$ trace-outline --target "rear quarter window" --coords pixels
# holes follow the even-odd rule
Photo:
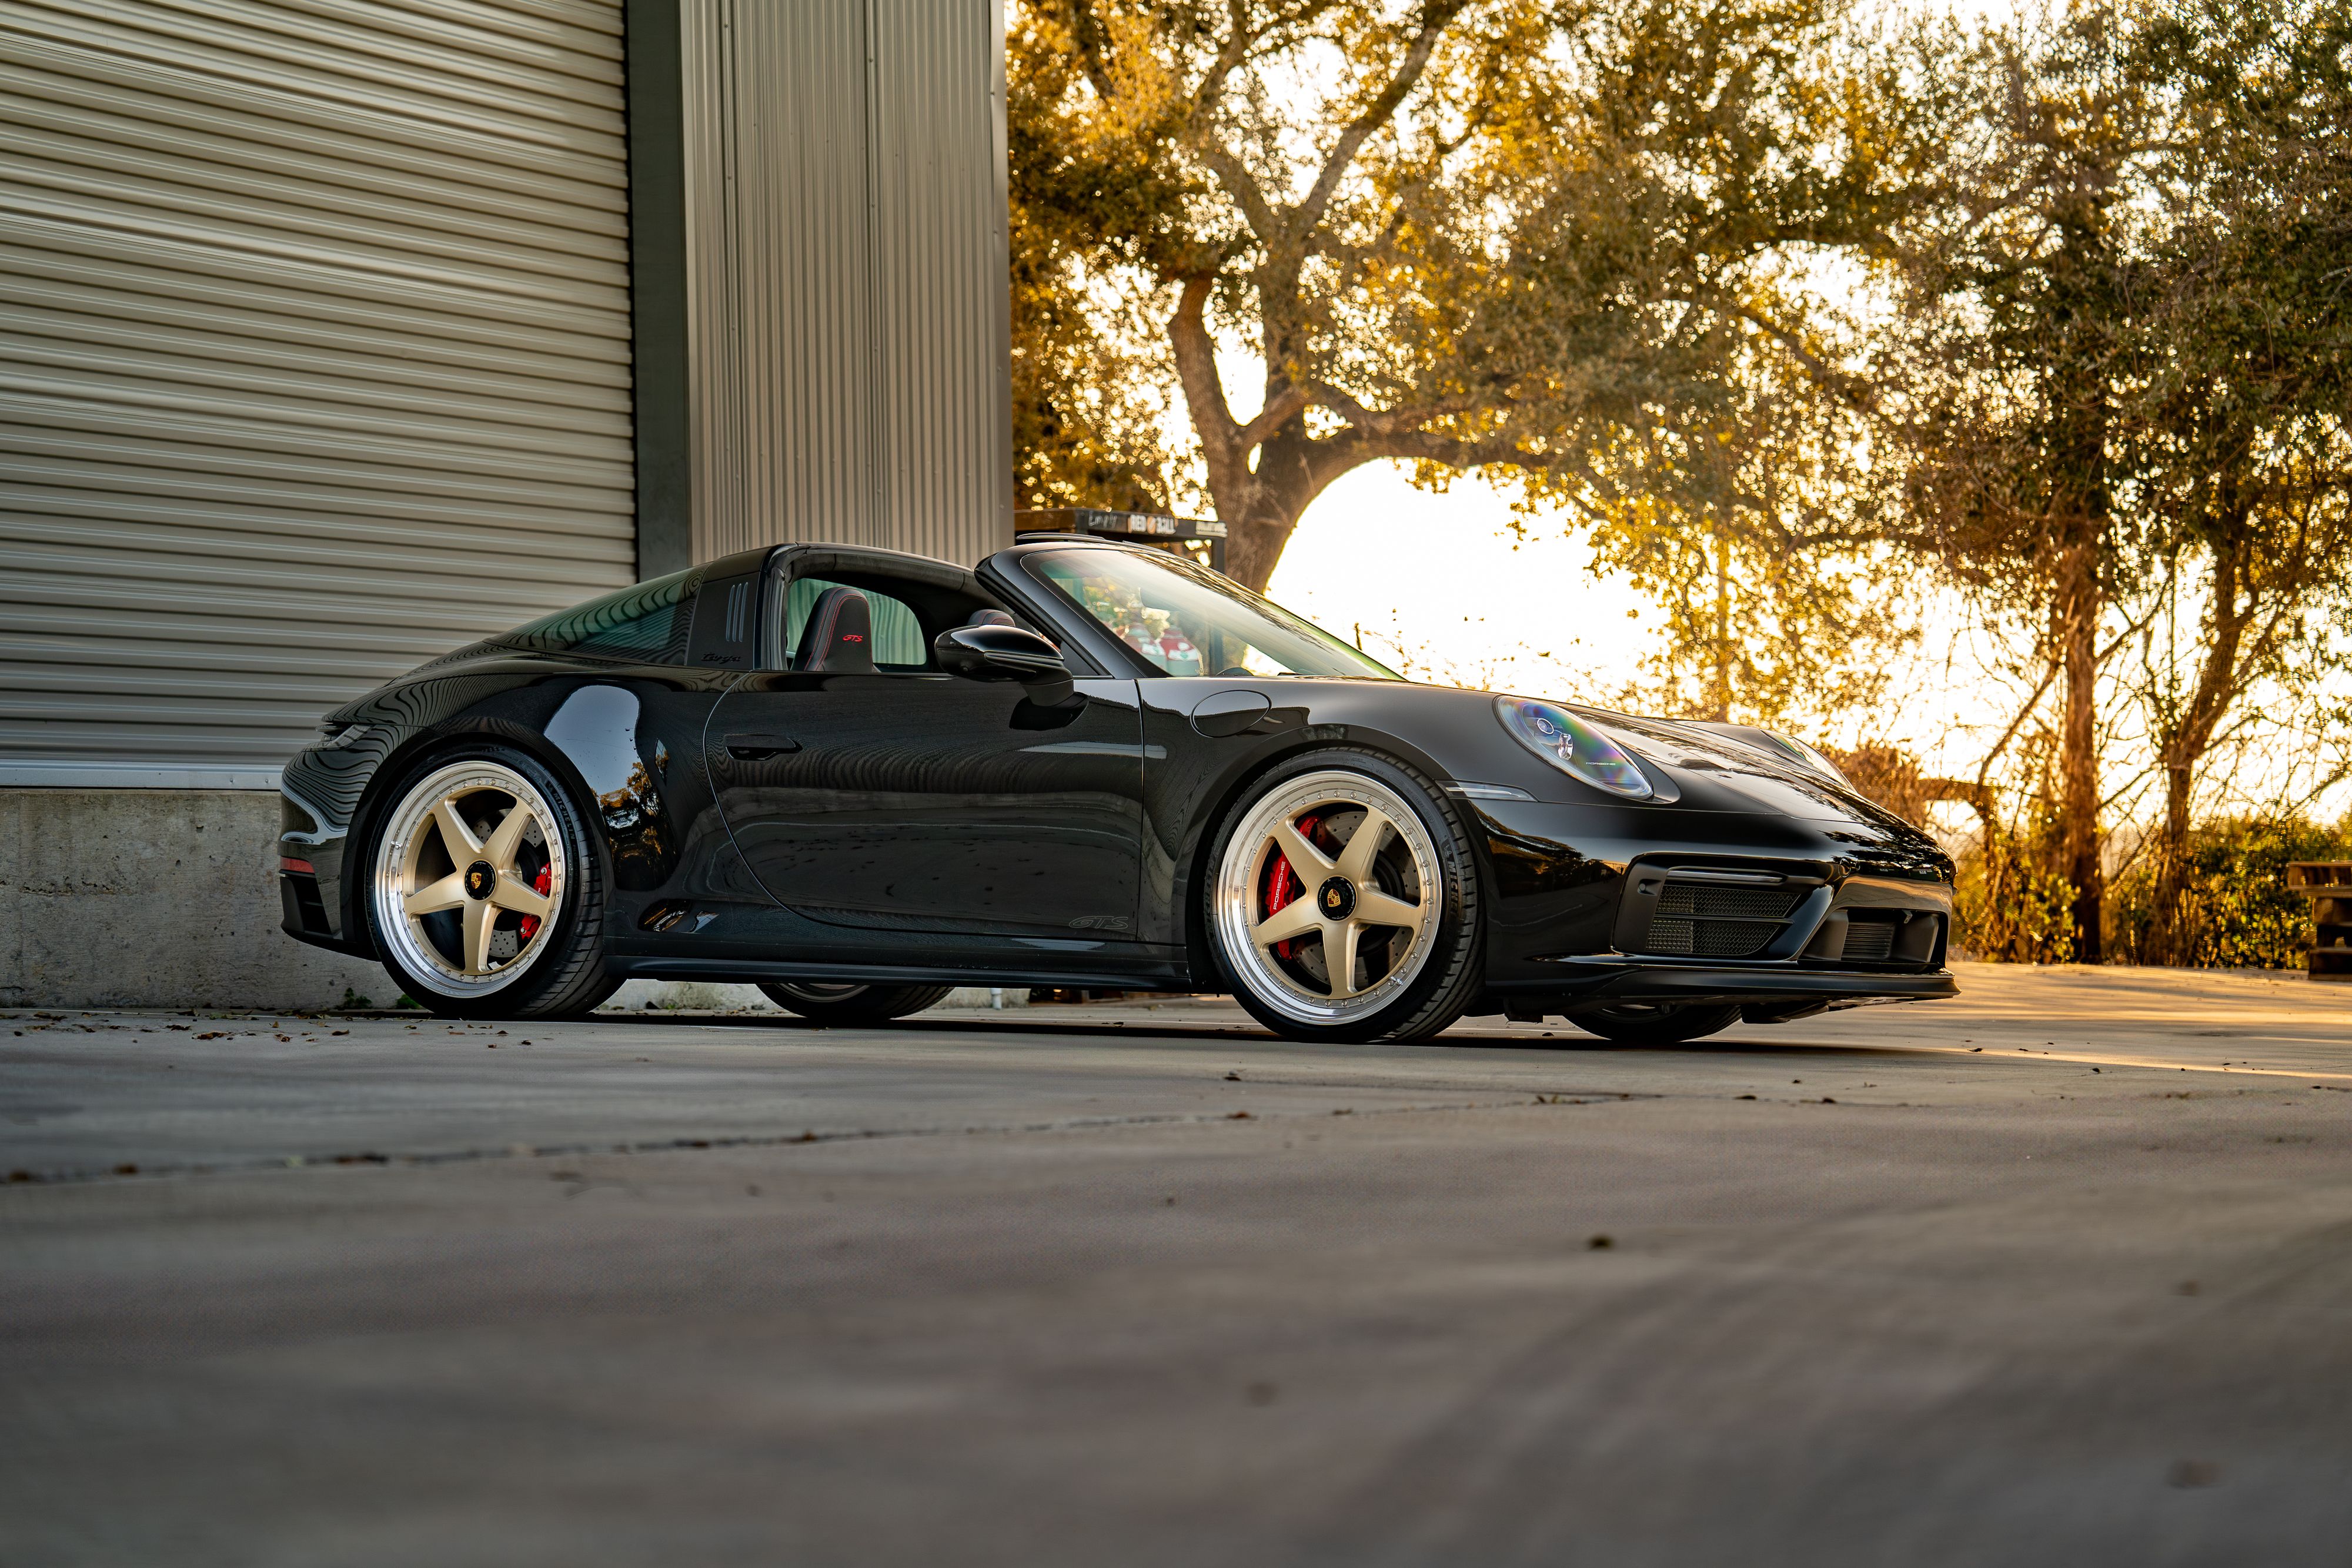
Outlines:
[[[692,591],[700,569],[691,570],[650,580],[520,626],[496,640],[536,651],[567,653],[637,663],[684,664],[692,618]]]

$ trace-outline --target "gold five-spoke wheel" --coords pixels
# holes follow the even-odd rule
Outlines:
[[[1237,960],[1238,977],[1266,1006],[1307,1024],[1347,1023],[1365,1017],[1393,1001],[1421,970],[1430,952],[1439,885],[1430,835],[1413,809],[1387,786],[1364,774],[1337,769],[1288,779],[1255,804],[1226,843],[1215,887],[1214,915],[1228,955]]]
[[[562,898],[565,869],[562,844],[547,802],[530,780],[498,762],[472,761],[450,765],[418,780],[394,809],[378,847],[373,880],[378,928],[414,976],[448,997],[477,997],[502,988],[532,965],[548,946]]]

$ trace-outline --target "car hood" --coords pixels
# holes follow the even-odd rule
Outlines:
[[[1643,761],[1659,765],[1671,771],[1689,805],[1706,807],[1767,810],[1803,818],[1857,821],[1875,828],[1900,828],[1916,835],[1920,830],[1843,782],[1794,760],[1779,757],[1692,723],[1569,704],[1571,709],[1601,727]]]

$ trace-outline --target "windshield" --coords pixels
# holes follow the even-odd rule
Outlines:
[[[1357,649],[1215,573],[1163,553],[1097,547],[1035,551],[1024,558],[1027,570],[1056,590],[1167,675],[1299,676],[1401,679]]]

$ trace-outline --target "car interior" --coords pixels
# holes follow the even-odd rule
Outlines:
[[[988,600],[972,582],[934,581],[908,575],[859,570],[845,559],[818,559],[798,563],[782,598],[782,614],[771,630],[769,667],[799,672],[837,674],[937,673],[939,666],[931,653],[931,640],[950,626],[1026,623]]]

